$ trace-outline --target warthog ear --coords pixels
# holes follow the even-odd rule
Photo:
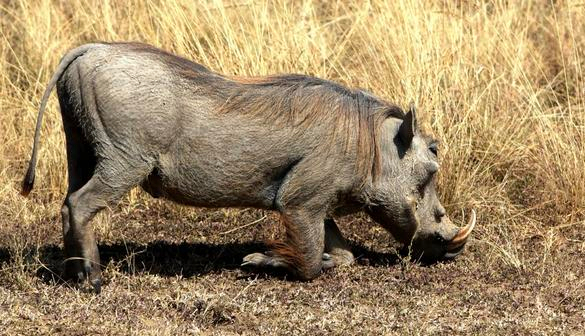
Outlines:
[[[410,146],[412,140],[415,134],[417,126],[416,115],[416,110],[414,106],[414,103],[410,103],[409,110],[405,115],[402,123],[400,126],[398,133],[402,141],[406,146]]]

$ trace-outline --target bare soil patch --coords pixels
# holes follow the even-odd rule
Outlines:
[[[577,232],[566,232],[572,239],[559,239],[543,261],[541,238],[526,240],[523,250],[524,268],[518,269],[486,257],[487,248],[481,240],[472,241],[463,255],[453,262],[424,265],[414,263],[396,254],[390,238],[382,229],[360,216],[341,219],[340,226],[353,245],[357,261],[355,265],[326,272],[312,282],[301,282],[290,279],[284,274],[262,274],[240,269],[241,257],[253,251],[263,251],[263,239],[278,237],[281,229],[276,217],[270,214],[256,226],[223,234],[234,228],[234,223],[246,224],[263,217],[264,213],[252,210],[200,210],[195,221],[174,216],[168,207],[161,205],[154,208],[120,213],[119,209],[111,213],[110,229],[100,237],[100,249],[105,270],[105,282],[102,294],[96,296],[87,285],[76,285],[60,281],[63,259],[57,218],[46,223],[43,243],[16,255],[4,244],[0,245],[0,328],[4,334],[123,335],[127,334],[292,335],[471,334],[493,335],[580,334],[584,320],[585,290],[582,263],[585,256],[584,236]],[[9,237],[10,233],[3,231],[0,237]]]

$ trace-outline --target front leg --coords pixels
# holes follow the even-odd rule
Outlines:
[[[343,237],[338,227],[333,219],[328,218],[324,220],[325,230],[325,252],[323,256],[323,268],[327,269],[338,266],[344,266],[351,265],[354,261],[354,257],[349,246]]]
[[[301,279],[306,280],[312,279],[320,274],[324,266],[325,234],[325,226],[324,221],[337,195],[336,175],[330,173],[338,171],[334,160],[323,162],[319,153],[312,153],[311,156],[303,159],[293,166],[283,179],[274,201],[275,208],[281,213],[281,218],[286,228],[286,239],[281,243],[274,244],[271,253],[263,255],[257,253],[249,255],[244,258],[244,265],[267,267],[283,267]]]
[[[273,244],[272,251],[265,253],[253,253],[246,256],[243,261],[242,266],[252,266],[262,268],[281,268],[285,269],[302,280],[309,280],[314,278],[319,275],[323,267],[324,237],[325,233],[324,224],[322,217],[316,219],[304,209],[299,209],[295,210],[288,210],[282,213],[282,219],[286,228],[286,241]]]

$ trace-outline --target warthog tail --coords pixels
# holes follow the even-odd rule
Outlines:
[[[71,50],[62,58],[62,59],[55,72],[50,80],[42,98],[38,113],[34,139],[32,153],[28,168],[22,184],[21,194],[26,197],[30,192],[32,190],[35,178],[35,170],[42,123],[42,119],[46,104],[52,90],[63,73],[74,60],[81,56],[93,47],[98,46],[98,44],[87,44]]]

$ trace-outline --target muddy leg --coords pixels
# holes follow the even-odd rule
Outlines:
[[[325,227],[324,222],[329,208],[337,195],[337,191],[334,183],[336,176],[330,175],[326,172],[335,171],[333,167],[324,166],[321,161],[316,162],[312,159],[320,155],[306,157],[290,168],[278,190],[274,203],[276,209],[281,213],[281,217],[286,229],[286,237],[283,243],[275,243],[270,254],[253,253],[244,258],[244,265],[267,267],[283,267],[301,279],[306,280],[312,279],[319,275],[323,268],[323,254],[325,246]],[[315,167],[320,167],[316,171]]]
[[[89,225],[90,221],[95,214],[109,204],[117,201],[126,193],[143,179],[149,169],[137,169],[138,165],[135,165],[131,168],[125,167],[118,162],[110,165],[106,162],[97,165],[96,172],[84,186],[67,197],[62,211],[65,254],[67,258],[66,267],[66,275],[78,280],[89,279],[94,288],[99,292],[101,283],[100,258],[93,231]]]
[[[308,280],[315,278],[321,271],[323,267],[324,235],[324,227],[322,218],[316,219],[306,211],[302,210],[297,210],[293,211],[287,211],[282,214],[283,220],[286,226],[286,242],[275,244],[272,251],[265,253],[255,253],[247,255],[244,259],[242,266],[251,266],[263,268],[283,268],[290,272],[301,279]]]
[[[343,237],[338,227],[333,219],[327,218],[324,223],[325,225],[325,252],[323,256],[323,268],[327,269],[338,266],[344,266],[352,264],[354,261],[354,257],[349,246]]]
[[[71,205],[71,200],[78,197],[78,191],[89,182],[96,168],[96,161],[92,146],[85,139],[80,128],[70,116],[73,112],[68,100],[60,97],[60,101],[66,140],[68,171],[68,191],[61,210],[64,242],[65,262],[65,277],[69,279],[83,280],[92,272],[92,268],[97,269],[93,272],[99,279],[99,257],[92,233],[86,234],[86,230],[82,227],[79,220],[72,224]]]
[[[104,187],[100,185],[99,178],[94,177],[85,185],[80,189],[67,197],[62,211],[64,244],[66,259],[66,274],[69,278],[81,281],[87,278],[98,292],[101,284],[100,260],[97,245],[94,236],[93,231],[88,224],[90,220],[97,212],[107,205],[107,199],[100,194]]]

